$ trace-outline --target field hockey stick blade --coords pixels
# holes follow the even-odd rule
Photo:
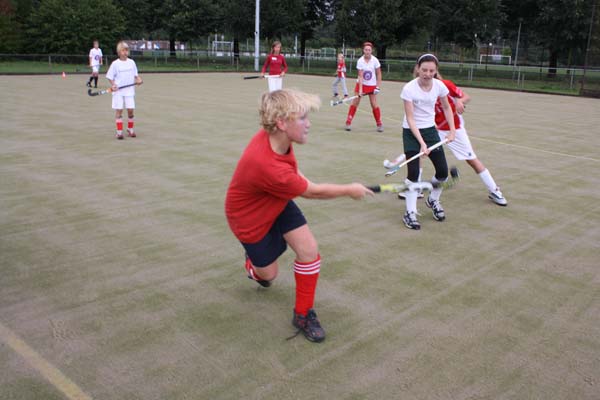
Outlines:
[[[245,80],[254,79],[258,79],[262,77],[259,75],[254,75],[252,76],[243,76],[242,78]]]

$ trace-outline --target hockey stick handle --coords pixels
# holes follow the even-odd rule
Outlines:
[[[425,154],[426,153],[422,151],[398,165],[386,172],[385,176],[388,177],[395,174],[399,169],[411,162],[419,158]],[[449,140],[445,139],[429,147],[428,150],[430,152],[435,149],[449,142],[447,141]]]
[[[263,78],[263,76],[261,75],[252,75],[250,76],[244,76],[243,79],[245,80],[252,79],[256,79]],[[264,78],[277,78],[281,77],[281,75],[265,75]]]
[[[93,92],[92,89],[88,89],[88,95],[91,96],[97,96],[113,92],[112,88],[107,88],[109,89],[100,90],[102,91]],[[137,85],[142,84],[140,83],[132,83],[134,84],[130,84],[119,87],[118,90]]]
[[[364,93],[361,95],[356,95],[339,100],[332,100],[330,103],[331,106],[334,106],[352,101],[357,98],[359,98],[368,95],[375,94],[374,92],[370,92],[368,93]]]

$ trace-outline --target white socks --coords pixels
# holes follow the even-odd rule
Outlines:
[[[494,191],[498,188],[493,178],[487,168],[485,170],[478,174],[481,179],[488,189],[489,193]]]

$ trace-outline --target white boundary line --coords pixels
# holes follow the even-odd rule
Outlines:
[[[81,390],[78,386],[55,367],[47,361],[38,353],[9,329],[0,322],[0,341],[6,343],[10,348],[24,359],[31,366],[43,375],[43,377],[55,387],[65,394],[68,399],[73,400],[92,400],[92,398]]]
[[[557,152],[526,146],[521,145],[502,142],[490,139],[483,138],[475,136],[469,134],[469,138],[496,144],[501,145],[518,148],[530,151],[539,152],[563,157],[567,157],[584,160],[596,162],[600,162],[600,159],[583,156],[574,155],[565,153]],[[384,119],[398,123],[403,123],[395,118],[384,117]],[[368,114],[367,110],[364,112]],[[357,111],[362,111],[361,109]]]

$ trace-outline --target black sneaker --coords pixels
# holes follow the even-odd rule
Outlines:
[[[418,220],[417,221],[416,213],[414,212],[410,212],[409,214],[408,210],[404,215],[403,217],[403,221],[406,227],[410,229],[416,230],[420,230],[420,224]]]
[[[426,206],[432,209],[434,219],[438,221],[443,221],[445,218],[445,214],[443,209],[439,201],[438,200],[434,200],[430,197],[428,196],[426,200]]]
[[[305,316],[298,314],[294,310],[292,323],[298,330],[296,334],[302,332],[306,338],[310,341],[315,342],[322,342],[325,338],[325,331],[321,326],[317,316],[314,309],[309,309],[307,315]]]
[[[253,272],[251,263],[248,257],[246,255],[245,267],[247,275],[248,278],[254,281],[255,281],[263,287],[267,288],[271,286],[271,281],[257,279],[255,276]]]
[[[88,81],[86,84],[87,87],[91,88],[92,87],[90,82]]]

